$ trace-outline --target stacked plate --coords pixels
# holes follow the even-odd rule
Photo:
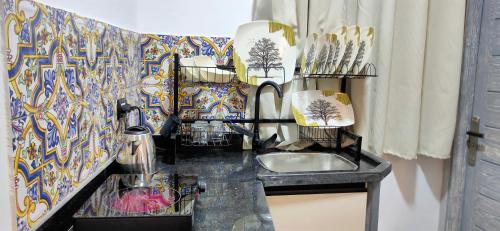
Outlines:
[[[314,33],[309,36],[306,41],[301,62],[301,70],[303,76],[319,74],[359,74],[367,63],[370,57],[372,51],[374,38],[374,27],[361,27],[355,25],[353,26],[339,26],[332,33],[320,34]]]
[[[226,83],[231,81],[234,73],[229,71],[217,68],[215,61],[209,56],[195,56],[190,58],[184,58],[180,59],[181,69],[181,74],[185,75],[186,79],[193,82],[207,82],[222,83]]]

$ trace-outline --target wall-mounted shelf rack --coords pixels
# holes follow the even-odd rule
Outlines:
[[[205,147],[228,149],[241,149],[242,139],[242,135],[234,132],[225,124],[230,123],[244,124],[251,123],[291,123],[296,124],[295,119],[258,119],[260,120],[242,118],[230,119],[181,118],[181,127],[177,143],[182,147],[187,148],[192,147],[196,148]],[[233,66],[202,67],[196,66],[181,66],[179,54],[174,54],[174,114],[179,116],[179,89],[181,82],[185,85],[208,84],[222,84],[240,81]],[[362,137],[348,131],[344,128],[326,127],[306,127],[297,125],[299,133],[299,139],[311,141],[315,142],[327,149],[333,149],[339,152],[346,153],[353,157],[353,162],[359,165],[361,151]],[[329,79],[339,79],[341,82],[341,92],[346,92],[348,79],[362,79],[370,77],[377,77],[375,65],[369,63],[360,68],[354,67],[347,71],[342,71],[343,67],[338,70],[344,73],[322,74],[301,74],[300,68],[296,68],[294,80]],[[209,129],[203,134],[198,134],[200,131],[193,130],[193,124],[197,121],[206,121],[210,123],[213,121],[220,121],[224,124],[224,128],[219,131],[211,131]],[[208,142],[201,142],[197,141],[197,137],[205,135],[211,137],[216,136],[222,138],[214,140],[208,139]],[[246,78],[248,78],[248,72]]]
[[[308,73],[306,74],[298,72],[301,74],[297,76],[294,80],[301,79],[308,79],[312,78],[325,79],[363,79],[373,77],[377,77],[376,69],[375,65],[371,63],[368,63],[363,66],[359,67],[355,65],[350,68],[344,67],[340,67],[336,72],[332,73]]]
[[[249,82],[249,78],[253,75],[253,69],[258,69],[258,67],[251,67],[247,68],[246,75],[243,77],[239,77],[236,72],[236,68],[233,66],[225,66],[219,65],[214,67],[196,66],[184,66],[179,63],[177,71],[179,75],[179,79],[186,85],[201,84],[221,84],[233,82],[238,82],[242,80],[247,80],[243,82]],[[282,73],[283,79],[282,81],[285,82],[285,69],[282,67],[273,67]],[[281,77],[268,77],[272,80],[281,79]],[[262,79],[266,79],[266,77],[255,77],[253,78]]]

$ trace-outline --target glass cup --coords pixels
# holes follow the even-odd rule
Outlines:
[[[224,131],[225,133],[224,125],[222,121],[211,121],[210,123],[211,131],[211,135],[210,139],[213,141],[220,141],[224,139]]]
[[[195,121],[191,126],[191,130],[192,134],[193,144],[206,145],[208,144],[209,136],[208,138],[208,133],[209,123],[206,121]]]

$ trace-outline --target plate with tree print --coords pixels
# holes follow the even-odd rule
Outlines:
[[[359,48],[355,57],[354,62],[351,67],[351,68],[350,72],[354,74],[365,74],[366,70],[362,68],[364,68],[371,56],[373,46],[374,42],[374,28],[372,27],[364,27],[360,29],[360,37]]]
[[[346,48],[347,32],[347,26],[338,26],[330,35],[330,51],[327,60],[327,64],[328,74],[334,74],[338,65],[340,62],[342,58]]]
[[[297,124],[302,126],[323,127],[340,127],[353,125],[355,121],[354,118],[354,114],[352,105],[348,95],[344,93],[335,92],[330,90],[309,90],[305,91],[301,91],[293,93],[292,98],[292,111]]]
[[[327,63],[329,54],[330,42],[330,35],[328,34],[322,34],[319,38],[317,45],[317,49],[316,56],[313,66],[313,71],[312,69],[313,74],[323,74],[325,70],[325,67]]]
[[[304,49],[301,60],[301,71],[303,75],[308,75],[312,73],[313,71],[313,64],[315,60],[316,54],[316,49],[318,37],[318,33],[313,33],[308,36],[305,43]]]
[[[297,50],[295,42],[295,34],[290,26],[277,22],[261,20],[248,23],[239,26],[234,39],[233,49],[233,61],[239,80],[252,85],[259,85],[266,81],[272,81],[281,84],[292,80],[294,74]]]
[[[341,59],[337,67],[336,72],[339,73],[345,74],[349,72],[355,61],[356,55],[357,55],[360,43],[360,28],[358,25],[354,25],[347,28],[347,39],[345,42],[345,50]]]

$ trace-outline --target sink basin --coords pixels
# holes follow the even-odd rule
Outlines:
[[[315,152],[307,153],[279,152],[276,152],[267,154],[256,156],[259,163],[266,169],[271,171],[280,173],[301,172],[311,172],[334,171],[352,171],[358,169],[357,165],[343,157],[336,154]]]

